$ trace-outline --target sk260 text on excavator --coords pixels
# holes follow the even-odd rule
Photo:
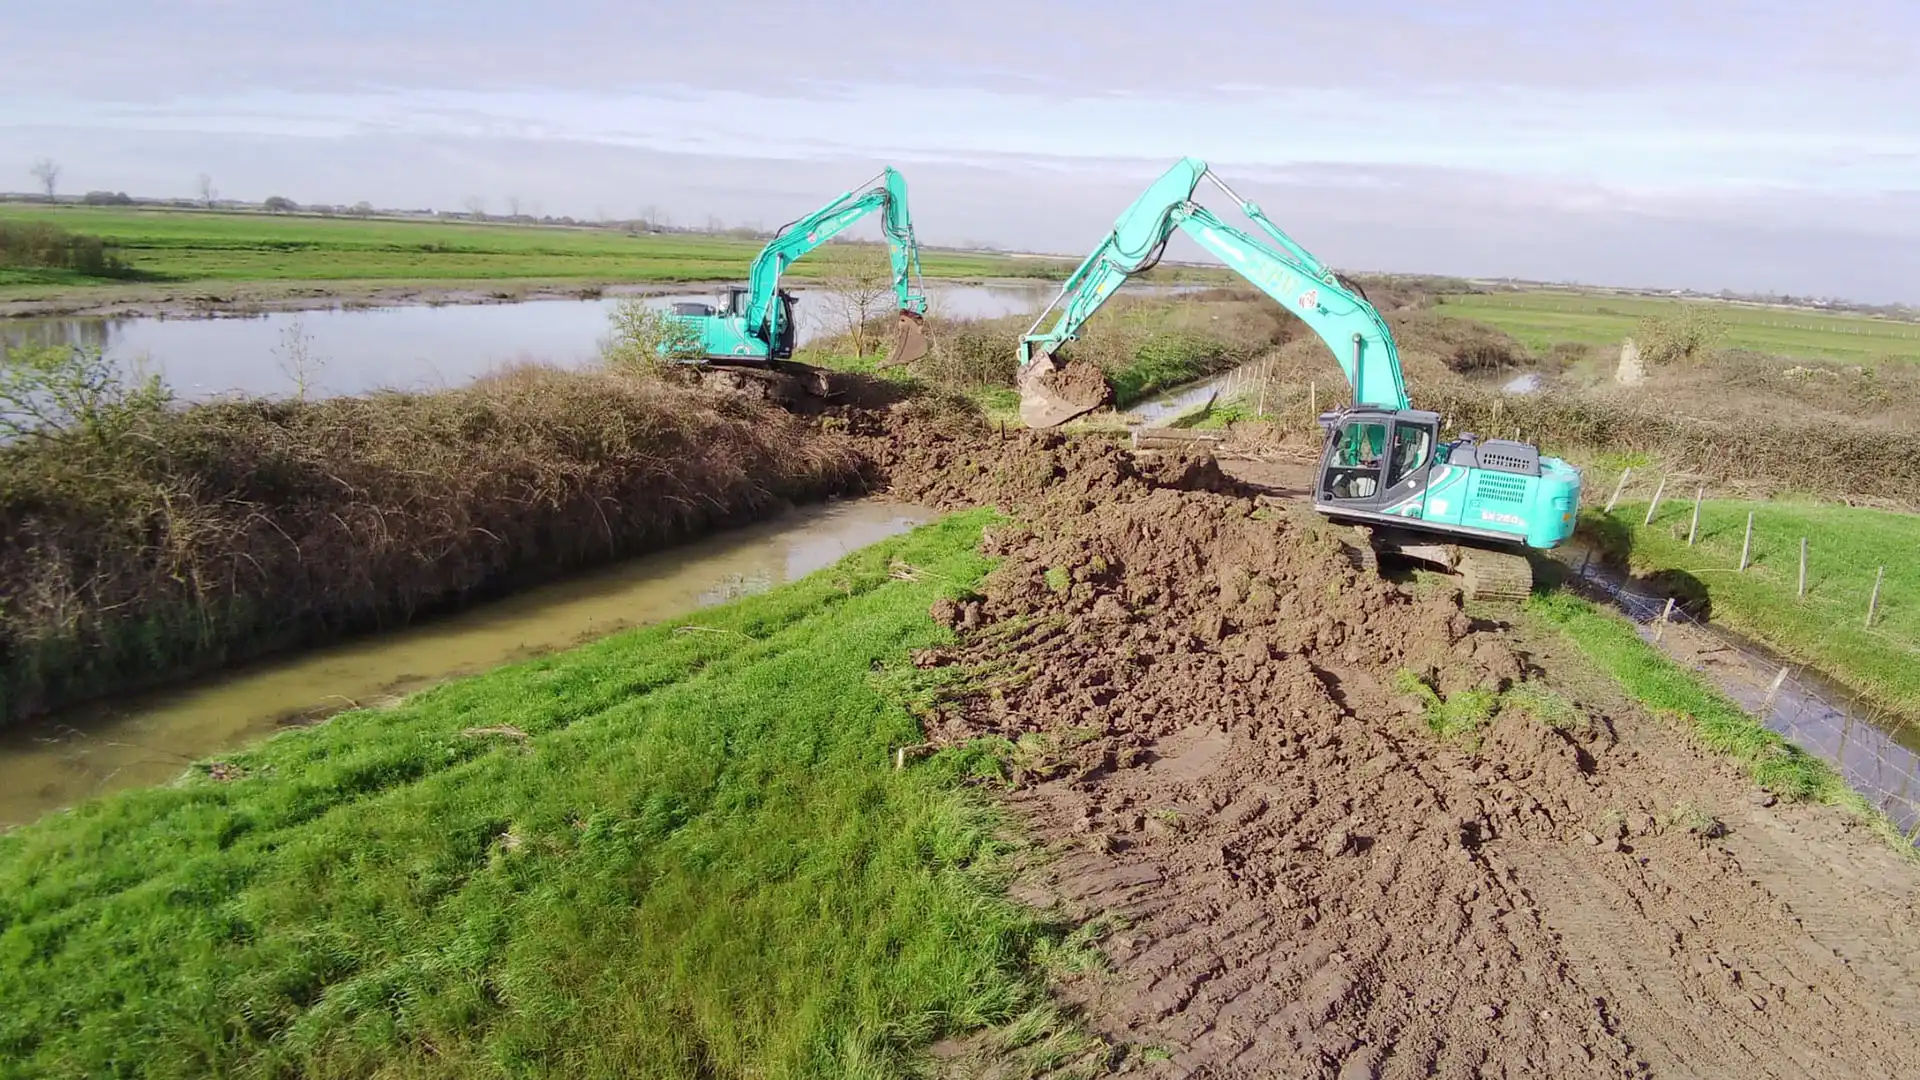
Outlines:
[[[877,209],[888,245],[898,309],[896,328],[884,366],[907,363],[926,354],[924,325],[927,303],[904,178],[890,166],[864,185],[845,192],[815,212],[782,227],[752,261],[746,285],[729,288],[716,304],[676,303],[673,315],[686,332],[659,345],[662,356],[697,367],[715,383],[786,397],[796,388],[815,394],[824,393],[825,373],[790,360],[796,343],[795,296],[778,286],[784,270]]]
[[[1312,496],[1314,509],[1333,521],[1354,526],[1365,537],[1361,560],[1377,568],[1377,555],[1390,552],[1458,574],[1468,596],[1481,599],[1521,599],[1531,590],[1532,572],[1524,548],[1549,549],[1573,532],[1581,484],[1580,471],[1526,443],[1466,436],[1443,443],[1439,414],[1410,407],[1392,332],[1358,285],[1330,269],[1271,222],[1255,204],[1238,196],[1199,159],[1185,157],[1160,177],[1120,216],[1108,237],[1078,268],[1018,346],[1022,418],[1030,427],[1053,427],[1106,403],[1110,393],[1103,380],[1065,367],[1054,356],[1130,276],[1155,266],[1177,228],[1311,327],[1332,351],[1353,392],[1353,403],[1318,417],[1326,437]],[[1266,236],[1265,240],[1227,224],[1193,199],[1202,178],[1213,181]]]

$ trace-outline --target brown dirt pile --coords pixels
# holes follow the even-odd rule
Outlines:
[[[1507,708],[1468,747],[1434,737],[1393,679],[1402,667],[1428,675],[1447,696],[1506,687],[1562,665],[1508,628],[1471,621],[1453,593],[1420,597],[1355,571],[1337,539],[1262,506],[1204,462],[1140,463],[1115,446],[1030,435],[968,440],[959,430],[896,444],[889,465],[902,493],[936,502],[999,502],[1021,521],[990,532],[986,549],[1003,560],[978,598],[936,607],[961,644],[920,655],[922,667],[954,669],[966,687],[928,721],[935,742],[1004,736],[1020,793],[1014,801],[1056,852],[1031,896],[1081,917],[1119,916],[1105,947],[1115,971],[1073,980],[1063,991],[1094,1029],[1118,1042],[1170,1051],[1170,1062],[1128,1055],[1144,1074],[1191,1077],[1610,1076],[1887,1076],[1920,1061],[1920,1041],[1910,1025],[1920,936],[1909,869],[1858,836],[1780,840],[1795,823],[1832,830],[1831,815],[1752,807],[1747,786],[1675,733],[1594,688],[1578,725],[1561,731]],[[1715,825],[1675,813],[1683,798]],[[1769,824],[1723,830],[1753,814]]]

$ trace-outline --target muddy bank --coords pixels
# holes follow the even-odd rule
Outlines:
[[[917,658],[947,692],[925,719],[936,744],[1004,738],[1016,805],[1054,854],[1024,893],[1079,918],[1106,918],[1112,973],[1073,976],[1059,990],[1144,1076],[1896,1076],[1920,1059],[1920,1036],[1907,1020],[1920,1003],[1920,924],[1913,868],[1835,810],[1778,805],[1675,727],[1646,715],[1557,640],[1515,623],[1474,620],[1449,591],[1420,596],[1357,572],[1336,540],[1259,502],[1203,461],[1139,462],[1117,446],[1031,435],[976,439],[944,426],[893,447],[893,484],[921,500],[999,502],[1022,522],[989,534],[988,551],[1004,560],[976,599],[935,606],[961,643]],[[1404,672],[1419,674],[1461,715],[1484,713],[1449,739],[1438,736]],[[1513,706],[1521,683],[1565,710]]]
[[[519,303],[523,301],[659,295],[716,288],[721,283],[700,281],[653,283],[519,281],[507,279],[490,281],[418,283],[353,282],[203,282],[181,285],[98,286],[38,296],[0,299],[0,318],[104,317],[207,318],[281,312],[430,305]]]
[[[528,368],[438,394],[384,394],[306,402],[259,399],[130,412],[107,427],[80,427],[0,448],[0,718],[13,718],[104,694],[160,684],[269,653],[379,629],[766,516],[784,507],[870,486],[867,465],[853,442],[819,423],[735,396],[609,373]]]

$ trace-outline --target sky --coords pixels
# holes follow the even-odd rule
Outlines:
[[[1204,0],[971,0],[933,4],[860,0],[710,0],[677,8],[633,0],[292,3],[285,0],[62,0],[62,4],[10,4],[0,31],[0,189],[30,190],[32,161],[57,159],[63,189],[188,196],[206,172],[224,197],[456,209],[477,198],[493,209],[775,226],[811,210],[891,163],[905,174],[921,241],[1080,254],[1092,248],[1139,189],[1181,155],[1197,155],[1325,261],[1344,268],[1920,301],[1920,3],[1894,0],[1815,5],[1749,0],[1457,0],[1349,0],[1341,4]]]

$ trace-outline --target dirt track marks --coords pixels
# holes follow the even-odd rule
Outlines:
[[[1920,1039],[1912,1025],[1920,931],[1912,870],[1823,811],[1752,807],[1749,787],[1677,732],[1576,679],[1588,724],[1562,733],[1515,712],[1500,715],[1476,751],[1437,742],[1391,685],[1400,667],[1427,673],[1446,692],[1509,685],[1537,661],[1555,679],[1565,660],[1500,626],[1472,626],[1452,595],[1418,598],[1357,573],[1333,546],[1257,505],[1204,464],[1144,465],[1109,447],[1023,436],[990,446],[911,446],[919,497],[1000,501],[1030,526],[997,530],[986,547],[1004,560],[980,600],[940,612],[963,633],[961,648],[922,656],[922,664],[994,671],[989,684],[931,726],[936,739],[956,741],[987,733],[1020,739],[1024,789],[1014,801],[1058,853],[1033,893],[1087,917],[1113,912],[1125,921],[1105,942],[1115,970],[1064,987],[1091,1026],[1118,1041],[1170,1051],[1163,1065],[1136,1054],[1130,1067],[1184,1077],[1920,1076]],[[1712,815],[1734,827],[1729,837],[1701,824]]]

